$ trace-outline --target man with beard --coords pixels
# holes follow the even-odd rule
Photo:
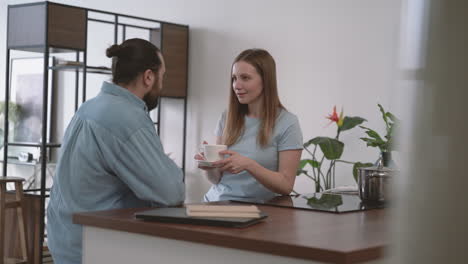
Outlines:
[[[81,263],[82,226],[72,223],[72,214],[77,212],[154,206],[173,206],[183,202],[185,191],[182,172],[165,153],[148,112],[156,108],[165,70],[165,64],[160,50],[148,41],[140,39],[129,39],[118,45],[107,48],[106,55],[112,59],[112,83],[104,82],[99,94],[82,105],[72,119],[65,133],[47,211],[48,220],[47,225],[48,243],[54,262],[60,264]]]

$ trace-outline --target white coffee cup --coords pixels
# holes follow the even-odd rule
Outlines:
[[[226,150],[227,150],[227,146],[225,145],[213,145],[205,144],[200,147],[200,151],[204,152],[204,156],[206,161],[212,162],[220,160],[224,158],[223,155],[219,154],[219,152]]]

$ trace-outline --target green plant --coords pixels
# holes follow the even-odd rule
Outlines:
[[[14,123],[15,123],[19,120],[21,112],[21,106],[18,104],[10,102],[8,106],[8,118],[9,122]],[[2,148],[4,143],[4,124],[2,121],[0,124],[0,148]],[[0,101],[0,116],[4,116],[5,108],[5,103],[4,101]]]
[[[341,160],[339,160],[344,150],[344,143],[339,140],[340,133],[351,129],[361,124],[366,120],[360,117],[343,117],[343,109],[341,112],[339,117],[335,106],[332,114],[326,117],[337,124],[337,132],[335,138],[325,137],[316,137],[311,139],[304,143],[303,147],[311,157],[310,159],[304,159],[300,161],[299,167],[297,172],[297,176],[304,175],[314,181],[315,187],[315,192],[320,192],[327,189],[333,188],[335,184],[335,166],[337,162],[343,163],[354,164],[356,167],[356,162],[352,162]],[[328,169],[325,171],[322,169],[325,159],[328,160]],[[322,155],[317,152],[318,147],[322,153]],[[305,169],[311,169],[312,173]],[[308,149],[313,145],[313,149]]]
[[[8,116],[9,122],[15,123],[19,120],[21,112],[21,106],[18,104],[11,102],[9,102],[8,107]],[[0,101],[0,115],[4,115],[5,109],[5,103],[4,101]]]
[[[394,136],[393,136],[395,129],[399,124],[399,120],[391,113],[385,111],[382,105],[378,104],[381,113],[386,126],[386,135],[382,138],[376,131],[364,126],[360,126],[360,128],[364,129],[368,137],[359,138],[365,142],[366,142],[367,146],[375,147],[379,148],[381,152],[391,152],[394,148]]]
[[[359,138],[364,141],[368,147],[376,147],[380,150],[383,163],[386,166],[395,166],[391,159],[391,151],[393,151],[395,146],[394,141],[394,132],[400,123],[399,119],[395,117],[392,113],[386,112],[382,105],[378,104],[379,109],[381,113],[386,126],[386,133],[384,137],[382,137],[374,130],[364,126],[360,126],[360,128],[364,129],[368,137]],[[364,163],[356,162],[353,168],[353,176],[357,182],[357,175],[359,167],[368,167],[374,165],[372,162]]]

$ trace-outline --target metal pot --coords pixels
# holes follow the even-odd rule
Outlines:
[[[364,203],[378,203],[378,204],[387,202],[389,200],[391,181],[396,172],[397,171],[383,166],[381,159],[377,166],[373,167],[358,168],[358,183],[359,195],[361,199]]]

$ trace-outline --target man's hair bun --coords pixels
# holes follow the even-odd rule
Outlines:
[[[120,52],[122,48],[120,45],[115,44],[111,46],[106,50],[106,56],[110,58],[115,56],[118,57]]]
[[[128,39],[119,45],[115,44],[106,49],[106,56],[112,59],[112,82],[116,84],[128,84],[137,78],[139,74],[144,72],[149,69],[157,72],[162,64],[160,57],[160,50],[152,43],[146,40],[137,38]]]

